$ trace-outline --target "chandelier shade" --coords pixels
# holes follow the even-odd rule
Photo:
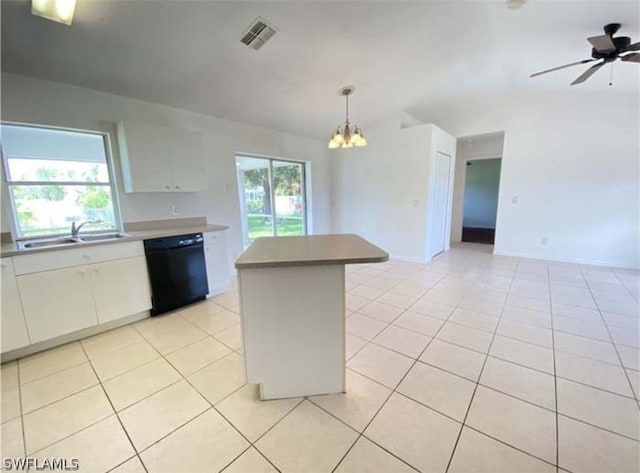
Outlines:
[[[339,94],[345,97],[346,105],[346,118],[343,126],[338,126],[335,131],[331,136],[328,146],[329,149],[361,147],[366,146],[367,142],[362,131],[362,129],[350,123],[349,118],[349,96],[353,94],[354,90],[352,86],[342,87],[338,92]]]

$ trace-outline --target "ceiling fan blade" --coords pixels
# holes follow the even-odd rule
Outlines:
[[[612,40],[610,36],[606,35],[598,36],[587,38],[587,39],[593,46],[598,52],[608,52],[615,51],[616,47]]]
[[[639,42],[632,44],[623,50],[626,52],[631,51],[640,51],[640,42]]]
[[[597,59],[587,59],[580,61],[560,66],[549,69],[535,73],[530,75],[530,77],[534,77],[551,72],[570,67],[595,61]]]
[[[633,62],[640,63],[640,53],[633,53],[624,56],[620,56],[620,60],[627,62]]]
[[[571,85],[574,85],[579,84],[584,82],[589,78],[602,67],[605,63],[604,61],[592,66],[588,69],[571,83]]]

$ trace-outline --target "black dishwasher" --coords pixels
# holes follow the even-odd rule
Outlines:
[[[145,240],[144,245],[152,292],[152,304],[151,315],[157,315],[183,306],[204,299],[208,293],[208,285],[202,233],[175,236]]]

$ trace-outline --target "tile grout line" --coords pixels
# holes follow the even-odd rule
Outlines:
[[[502,319],[502,315],[514,279],[511,279],[509,286],[509,291],[507,294],[507,298],[503,304],[496,324],[495,329],[490,342],[481,368],[465,413],[462,421],[462,425],[459,431],[447,464],[445,471],[445,473],[448,473],[452,463],[460,438],[465,427],[467,419],[472,407],[478,387],[492,347],[500,323]],[[516,263],[516,274],[520,264],[520,259],[518,259]]]
[[[544,462],[552,466],[552,464],[547,461],[534,456],[528,452],[526,452],[520,449],[519,448],[504,442],[504,441],[499,440],[494,438],[494,439],[501,443],[521,452],[536,459]],[[410,398],[395,390],[393,390],[387,399],[395,392],[400,395],[407,398],[424,406],[425,407],[435,411],[436,412],[440,413],[440,412],[432,408]],[[348,424],[344,423],[345,422],[341,420],[331,413],[325,410],[322,406],[315,404],[316,403],[312,401],[314,400],[309,399],[310,403],[311,402],[318,407],[329,414],[330,415],[338,420],[349,427]],[[383,447],[379,445],[374,441],[370,439],[364,434],[364,430],[366,430],[366,426],[361,435],[362,436],[363,436],[374,443],[375,444],[395,457],[397,457],[391,452],[390,452]],[[374,342],[375,338],[374,336],[374,339],[370,341],[366,341],[368,342],[361,348],[358,351],[362,350],[364,347],[370,343],[372,343],[378,345]],[[370,378],[369,378],[361,373],[358,372],[358,375],[359,374],[374,382],[376,382],[377,384],[381,384],[379,382]],[[484,435],[486,435],[491,438],[493,438],[489,435],[484,433],[472,427],[468,426],[467,427],[477,431]],[[522,401],[537,407],[542,407],[537,405],[530,402],[530,401],[520,399],[521,400],[523,400]],[[397,320],[402,314],[402,313],[391,322],[388,323],[387,326],[393,324],[393,321]],[[365,316],[371,318],[375,320],[380,320],[369,316],[366,316],[366,314],[361,314],[359,312],[355,311],[354,313],[358,313]],[[502,393],[508,396],[512,397],[516,399],[519,399],[519,398],[516,397],[506,393]],[[463,377],[462,377],[454,373],[450,373],[452,374],[459,377],[466,379],[468,379]],[[502,392],[501,391],[488,387],[488,388],[498,392]],[[385,347],[381,347],[392,351],[396,351]],[[381,408],[377,411],[376,415],[377,415],[383,406],[381,406]],[[536,345],[525,341],[522,342],[528,343],[532,345]],[[613,432],[611,432],[617,435],[622,435],[614,432]],[[409,308],[405,310],[405,312],[409,310],[410,310],[410,306]],[[485,358],[489,355],[485,353]],[[601,429],[603,428],[596,426],[595,426],[593,426]],[[447,321],[446,319],[443,324],[443,326]],[[511,361],[506,360],[507,362],[512,363]],[[386,329],[386,326],[385,329],[381,330],[381,332],[380,333]],[[379,332],[376,336],[376,337],[379,336]],[[462,347],[468,349],[470,349],[467,347]],[[436,367],[436,368],[441,369],[443,368]],[[346,457],[347,454],[344,455],[343,460],[345,456]],[[443,414],[441,415],[445,415],[446,417],[450,417]],[[473,328],[477,330],[477,328],[473,327]],[[533,368],[527,367],[525,367],[531,369]],[[548,372],[543,374],[547,374],[548,376]],[[335,467],[337,468],[339,465],[339,464]],[[400,459],[405,463],[404,460]],[[403,354],[401,354],[404,356],[407,356]],[[422,362],[418,359],[417,361],[418,361]],[[420,332],[415,332],[415,331],[413,332],[418,333]],[[435,338],[435,335],[432,337]],[[579,420],[580,419],[575,419],[577,420],[580,421]],[[551,318],[551,314],[549,314],[550,316]],[[519,366],[523,366],[525,365],[521,365]],[[371,423],[372,419],[369,423]],[[604,429],[602,430],[606,430],[608,429]],[[358,338],[360,338],[356,336],[358,335],[355,336]],[[357,370],[353,370],[356,371],[357,373]],[[580,422],[584,422],[583,423],[585,422],[581,421]],[[555,465],[553,465],[553,466],[557,466]],[[441,280],[443,279],[442,277]],[[459,346],[461,345],[456,345]],[[395,352],[398,353],[400,352]],[[486,358],[485,361],[486,363]],[[445,371],[447,370],[442,370]],[[479,385],[479,380],[478,383]],[[374,417],[375,419],[375,414]],[[355,446],[355,441],[354,444]],[[420,315],[422,315],[421,313]],[[440,320],[442,320],[441,318]],[[410,330],[409,328],[408,330]],[[353,335],[352,333],[351,335]],[[510,338],[509,336],[508,338]],[[448,341],[447,343],[449,343]],[[547,348],[546,346],[545,348]],[[479,351],[478,353],[480,353]],[[424,363],[423,361],[422,363]],[[384,386],[383,384],[382,386]],[[628,436],[627,438],[629,438]],[[633,440],[632,438],[631,440]],[[457,309],[457,306],[456,307]],[[437,336],[437,333],[436,334]],[[425,348],[426,350],[426,347]],[[386,401],[385,402],[386,404]],[[356,441],[357,443],[357,440]]]
[[[393,388],[389,394],[389,395],[377,410],[373,417],[372,417],[362,430],[362,432],[358,432],[358,435],[354,441],[347,450],[332,470],[332,473],[337,469],[358,441],[363,435],[364,432],[373,421],[386,404],[395,391],[395,387],[394,390]],[[399,381],[397,385],[399,385],[402,381],[415,364],[416,360],[414,360],[414,361],[400,381]],[[409,309],[404,309],[394,320],[394,322],[398,318],[402,316]],[[384,330],[385,330],[391,325],[393,321],[388,323],[387,324],[384,329],[379,332],[376,336]],[[433,339],[433,337],[427,344],[423,350],[422,351],[420,355],[425,351]],[[372,341],[370,341],[362,347],[361,348],[358,352],[365,348]],[[438,280],[438,282],[442,280],[445,276],[446,275],[442,275]],[[444,326],[444,322],[438,330],[438,331]],[[433,287],[429,288],[427,292],[429,292],[432,288]],[[402,283],[399,283],[393,286],[394,287]],[[347,362],[345,360],[345,369],[346,367]],[[384,386],[388,389],[391,389],[387,386]],[[405,464],[407,462],[403,460],[402,460]],[[387,292],[391,291],[391,289],[389,289]],[[355,353],[352,358],[356,356]],[[414,305],[417,300],[417,298],[415,302],[414,300]],[[342,421],[345,425],[348,425]]]
[[[553,358],[553,370],[554,390],[555,412],[555,430],[556,440],[555,444],[556,448],[556,472],[559,472],[559,463],[560,465],[559,456],[560,452],[559,443],[559,425],[558,402],[558,392],[557,369],[555,346],[554,319],[552,297],[553,299],[553,293],[551,286],[549,267],[547,264],[547,273],[548,285],[550,297],[549,304],[551,327]]]
[[[197,392],[210,407],[204,410],[153,442],[140,452],[138,452],[123,424],[121,423],[122,427],[133,446],[136,453],[145,470],[148,471],[140,455],[143,452],[149,449],[185,426],[211,409],[216,412],[236,431],[251,445],[244,450],[227,465],[224,466],[225,469],[251,447],[252,443],[238,430],[236,426],[227,419],[187,378],[161,353],[144,336],[136,327],[131,327],[153,347],[160,356],[158,359],[162,359],[172,367],[177,372],[180,377],[177,381],[171,383],[126,407],[123,410],[127,409],[149,398],[165,389],[184,381],[193,389]],[[221,358],[210,363],[189,375],[190,376],[231,355],[236,352],[232,351]],[[225,399],[241,389],[246,383],[218,401],[221,402]],[[188,324],[195,325],[190,322],[181,316]],[[192,343],[197,343],[200,339]],[[169,352],[168,355],[174,352]]]
[[[564,350],[557,350],[559,351],[576,357],[601,363],[616,367],[625,366],[600,359],[592,358],[579,354]],[[542,345],[529,341],[498,333],[496,333],[497,336],[536,347],[552,350],[552,347]],[[556,329],[553,329],[553,331],[591,341],[610,345],[614,344],[604,340],[587,337],[577,334]],[[547,374],[551,374],[526,365],[494,355],[488,355],[494,358],[499,359]],[[470,325],[466,325],[453,321],[447,321],[453,324],[485,333],[492,333],[487,331]],[[446,343],[482,354],[482,352],[472,348],[447,340],[440,340]],[[396,325],[392,323],[394,326],[420,334],[428,337],[432,335],[427,335],[412,329]],[[534,325],[526,324],[523,322],[515,321],[515,323],[519,323],[537,328],[545,328],[543,327]],[[433,316],[425,314],[417,314],[424,317],[435,318],[433,319],[443,320]],[[590,385],[586,385],[609,392],[612,392]],[[512,319],[505,317],[504,320],[512,322]],[[585,384],[578,381],[570,380],[580,384]],[[358,338],[363,339],[351,333],[349,334]],[[382,346],[387,349],[394,350],[393,349]],[[625,345],[621,345],[625,347],[632,348]],[[370,341],[375,343],[375,339]],[[551,313],[547,315],[551,317]],[[575,320],[582,320],[580,319],[572,319]]]
[[[316,404],[313,400],[307,397],[305,397],[288,412],[277,422],[261,435],[262,436],[258,438],[258,440],[264,436],[265,435],[280,422],[285,418],[299,406],[305,400],[307,400],[314,405],[338,420],[344,424],[351,428],[350,426],[336,417],[332,414],[327,411],[320,406]],[[370,421],[365,428],[365,431],[368,426],[375,418],[391,396],[394,392],[401,396],[406,397],[409,399],[412,399],[410,398],[397,391],[397,389],[402,381],[408,374],[418,361],[422,362],[420,363],[428,364],[416,358],[415,357],[414,362],[396,386],[396,388],[392,389],[387,398],[383,403],[374,416]],[[390,326],[392,325],[396,326],[392,323],[403,314],[408,311],[409,311],[411,306],[407,307],[409,308],[403,309],[403,311],[398,316],[391,321],[386,323],[385,328],[378,333],[376,335],[373,340],[369,341],[365,340],[365,344],[357,351],[352,355],[352,357],[357,355],[363,348],[370,344],[376,345],[377,346],[381,346],[374,342],[374,341],[380,334]],[[244,450],[227,465],[223,468],[225,469],[229,467],[235,460],[241,456],[246,452],[253,446],[258,452],[260,454],[270,463],[269,459],[264,456],[260,450],[255,447],[254,443],[250,442],[248,443],[251,445]],[[395,457],[395,455],[376,443],[375,442],[364,435],[364,431],[363,429],[363,433],[360,434],[354,443],[349,449],[350,451],[360,437],[364,437],[371,441],[375,444]],[[424,296],[425,295],[433,289],[433,287],[437,285],[445,279],[448,274],[443,274],[445,275],[440,276],[440,278],[436,284],[435,284],[426,291],[423,295]],[[220,414],[225,420],[235,428],[235,426],[227,419],[222,414],[213,404],[209,403],[213,409],[214,410]],[[421,353],[422,355],[427,348],[431,342],[436,336],[439,331],[440,330],[438,330],[435,335],[431,338]],[[244,385],[237,389],[232,392],[219,401],[220,402],[228,397],[232,395],[246,385],[246,382]],[[218,341],[224,345],[227,346],[224,342],[222,342],[219,340],[213,335],[205,331],[206,334],[211,337]],[[403,284],[403,282],[399,282],[401,283],[398,283],[394,286],[388,289],[384,292],[383,293],[392,291],[393,289],[399,285]],[[194,419],[191,419],[184,424],[179,427],[168,434],[167,435],[167,436],[174,432],[179,429],[193,420]],[[178,371],[180,377],[186,381],[193,387],[190,383],[182,373]],[[214,363],[221,360],[223,358],[221,358],[210,363],[204,367],[197,371],[199,371]],[[417,401],[413,401],[428,408],[435,411],[436,412],[440,412],[436,410]],[[451,317],[451,313],[448,318],[443,322],[440,328],[440,329],[450,320],[447,320]],[[532,345],[536,345],[535,343],[531,343],[524,340],[514,339],[524,343],[528,343]],[[484,370],[484,365],[486,364],[489,354],[485,353],[485,359],[482,370],[483,368]],[[400,293],[398,293],[403,295],[403,296],[415,298],[416,297],[411,295]],[[497,333],[497,329],[498,325],[497,324],[495,332],[494,330],[492,341],[495,337]],[[394,350],[393,349],[382,346],[382,348],[398,353],[399,353]],[[363,316],[364,316],[380,321],[380,319],[375,319],[374,317],[368,316],[365,314],[359,314]],[[460,377],[464,379],[468,379],[454,373],[450,373],[453,375]],[[378,299],[372,299],[374,300],[369,300],[365,305],[375,301]],[[165,356],[165,355],[160,354],[160,357],[165,358],[165,361],[169,362],[168,361]],[[237,351],[235,350],[231,350],[233,351],[225,356],[225,357],[231,355],[231,353],[233,353]],[[88,359],[89,363],[93,367],[92,359]],[[604,430],[608,431],[608,430],[601,427],[595,426],[594,427]],[[582,337],[581,335],[575,334],[570,334],[573,335],[578,336],[584,338],[590,338],[588,337]],[[555,371],[555,351],[554,353],[554,373]],[[439,369],[443,371],[448,371],[436,366],[435,368]],[[588,425],[592,425],[578,419],[575,419],[581,422],[585,423]],[[145,399],[158,392],[157,390],[156,392],[142,399]],[[516,397],[505,393],[503,393],[514,398],[518,399],[520,399]],[[472,397],[467,413],[469,411],[473,397]],[[23,443],[24,441],[24,423],[23,425]],[[202,340],[203,339],[199,339],[192,343],[196,343]],[[410,329],[406,329],[404,330],[409,330],[415,333],[420,333],[414,331]],[[133,404],[132,405],[132,406],[142,401],[143,400],[140,400]],[[336,467],[337,468],[344,458],[340,460],[340,461]],[[478,328],[474,327],[468,327],[473,329],[478,330]],[[476,387],[480,384],[479,379],[478,379]],[[460,345],[456,345],[462,347],[466,349],[470,348],[462,346]],[[516,449],[516,450],[520,450],[517,447],[509,446]],[[513,282],[515,278],[513,276],[511,279],[512,283]],[[503,443],[505,442],[503,442],[498,439],[494,439],[502,443]],[[404,356],[408,356],[406,354],[400,353],[400,354]],[[501,392],[499,391],[489,387],[489,389],[492,389],[498,392]],[[489,435],[483,433],[483,435],[487,435],[489,437],[494,438]],[[168,387],[168,386],[163,387],[160,391]],[[549,272],[549,268],[547,265],[547,273]],[[557,391],[556,393],[556,405],[557,403]],[[506,360],[507,362],[514,363],[512,361]],[[195,325],[189,321],[185,319],[188,322],[193,325]],[[99,383],[102,384],[100,378],[97,379],[99,379]],[[422,295],[421,297],[416,298],[417,300],[421,299]],[[618,435],[622,435],[614,432],[611,432]],[[381,384],[377,382],[377,381],[373,380],[371,381]],[[127,459],[124,463],[125,463],[131,459]],[[155,350],[157,351],[153,345],[151,345],[154,349]],[[181,347],[181,348],[174,350],[175,351],[185,347]],[[458,307],[459,303],[456,305],[456,309]],[[557,406],[556,408],[556,417],[557,415]],[[504,304],[503,302],[503,310],[504,308],[505,302]],[[602,315],[600,312],[600,316],[602,319]],[[412,304],[412,305],[415,304],[415,300]],[[208,411],[208,409],[207,408],[204,412]],[[21,416],[24,417],[22,413],[21,411]],[[595,340],[600,341],[602,340],[592,339]],[[527,367],[527,368],[532,369],[534,368]],[[522,401],[527,402],[529,401],[524,400]],[[468,428],[469,428],[473,429],[473,428],[468,426]],[[365,375],[361,375],[365,377],[367,376]],[[126,429],[123,428],[125,431],[126,434]],[[528,455],[527,451],[522,453],[527,453]],[[404,462],[404,460],[400,459],[400,460]],[[427,335],[422,334],[426,337]],[[126,408],[131,407],[130,405]],[[505,443],[505,445],[510,445],[508,444]],[[553,327],[552,329],[552,334],[553,332]],[[594,387],[596,389],[600,389],[595,387]],[[195,391],[199,392],[197,389]],[[474,391],[474,396],[475,394],[475,389]],[[118,415],[116,411],[116,416]],[[577,356],[581,356],[579,355],[574,355]],[[594,360],[597,361],[601,361],[599,360]],[[536,405],[534,404],[529,402],[531,404]],[[142,337],[146,340],[146,338]],[[449,343],[451,342],[447,342],[445,343]],[[453,344],[451,345],[455,345],[457,344]],[[627,373],[627,377],[628,379],[628,375]],[[579,383],[577,384],[581,384],[583,383]],[[109,399],[107,394],[107,398]],[[115,413],[115,409],[113,409],[114,411]],[[134,445],[134,449],[135,451],[135,447]],[[358,313],[357,311],[354,312]],[[551,317],[553,318],[552,314]],[[200,327],[195,326],[198,328]],[[358,336],[355,337],[359,338]],[[189,346],[190,344],[186,345]],[[531,456],[533,455],[528,454]],[[169,364],[171,364],[170,361]],[[419,314],[422,315],[424,314]],[[454,323],[456,322],[451,322]],[[465,324],[460,324],[463,325]],[[512,337],[507,337],[510,338]],[[555,347],[555,342],[554,345]],[[607,362],[602,362],[605,363]],[[523,366],[525,365],[520,365]],[[95,369],[94,372],[95,374]],[[50,373],[53,374],[55,373]],[[555,379],[555,374],[554,377]],[[44,378],[47,376],[43,377]],[[372,378],[367,378],[370,379]],[[104,387],[103,390],[104,392]],[[605,391],[607,390],[602,390]],[[91,424],[94,425],[96,424]],[[85,429],[80,429],[83,430]],[[459,435],[460,437],[460,432]],[[452,455],[453,457],[453,452]],[[346,458],[346,453],[345,456]],[[536,458],[538,457],[533,457]]]
[[[610,338],[615,351],[619,361],[628,383],[630,389],[632,394],[635,398],[636,404],[640,410],[640,400],[637,398],[640,397],[640,393],[635,393],[633,385],[621,357],[616,343],[613,337],[612,337],[610,329],[601,311],[597,300],[593,297],[593,293],[590,284],[587,279],[587,286],[593,298],[600,316]],[[582,269],[579,270],[582,272]]]
[[[26,386],[30,384],[35,382],[40,381],[50,376],[62,373],[62,372],[67,370],[78,366],[84,363],[89,359],[87,357],[87,359],[64,368],[39,377],[29,381],[18,387]],[[76,343],[80,344],[80,340],[76,340],[78,341],[70,342],[69,345]],[[19,361],[20,359],[16,360],[14,361]]]
[[[83,345],[80,343],[83,352],[89,361],[89,363],[103,393],[115,415],[119,423],[122,430],[125,434],[127,438],[135,453],[142,465],[144,470],[148,473],[148,471],[141,458],[137,449],[124,425],[120,417],[102,383],[89,358]],[[97,422],[92,425],[98,424]]]
[[[220,470],[221,471],[227,468],[242,455],[248,450],[253,447],[258,451],[261,456],[279,472],[280,471],[250,440],[215,406],[227,399],[247,385],[246,380],[243,385],[232,391],[220,399],[214,404],[185,376],[164,355],[160,353],[161,357],[179,374],[181,378],[205,400],[209,404],[211,409],[219,415],[250,445]],[[145,451],[177,431],[208,411],[209,409],[205,410],[183,424],[174,429],[144,449]],[[192,376],[217,362],[230,356],[236,352],[232,351],[218,360],[212,362],[190,374]],[[281,418],[272,428],[283,419],[299,405],[304,399],[302,400]],[[191,323],[191,322],[185,319],[186,322]]]
[[[358,430],[341,419],[334,414],[327,410],[321,405],[317,404],[313,399],[307,398],[308,401],[312,403],[316,407],[357,433],[358,435],[356,439],[347,451],[333,469],[332,471],[335,471],[356,443],[363,437],[373,443],[380,448],[412,469],[418,472],[418,470],[406,461],[375,441],[367,437],[364,433],[370,421],[367,424],[361,431]],[[390,391],[383,402],[383,405],[394,392],[394,391],[374,380],[367,378],[379,385],[384,387]]]
[[[556,410],[537,404],[529,400],[501,390],[495,387],[485,384],[480,381],[478,381],[479,386],[523,402],[535,407],[542,409],[555,414]],[[584,420],[565,414],[561,414],[562,416],[597,428],[628,439],[640,443],[640,439],[633,438],[625,434],[620,433],[598,425],[589,423]],[[418,362],[447,373],[454,376],[473,383],[476,382],[471,379],[438,366],[434,365],[418,360]],[[448,417],[457,422],[461,422],[450,416],[440,411],[417,400],[416,400],[405,394],[398,392],[400,394],[439,413],[444,416]],[[576,382],[572,380],[568,380],[568,381],[602,391],[616,396],[623,397],[626,399],[630,399],[629,397],[608,391],[602,390],[591,386]],[[498,359],[505,362],[529,369],[534,369],[506,360],[501,360],[503,359],[493,357],[494,359]],[[550,373],[538,372],[552,377]],[[359,374],[366,377],[366,375],[356,371]],[[475,429],[486,435],[490,435]],[[511,444],[509,444],[503,441],[507,446]],[[373,381],[375,380],[368,378]]]
[[[450,306],[454,308],[453,309],[447,318],[443,322],[433,336],[415,359],[413,359],[413,363],[409,367],[405,373],[398,382],[389,395],[377,410],[373,417],[369,421],[363,429],[356,440],[346,452],[332,471],[334,473],[335,471],[346,457],[353,447],[371,424],[387,403],[394,393],[401,394],[397,389],[419,360],[419,359],[428,348],[433,341],[449,320],[450,318],[458,307],[462,299],[454,306]],[[426,294],[430,291],[448,275],[447,273],[441,276],[436,283],[428,290]],[[405,463],[407,461],[401,460]],[[391,323],[387,324],[391,326]],[[368,437],[364,437],[369,440]],[[401,313],[398,318],[402,315]]]
[[[136,458],[142,463],[137,453],[126,459],[112,468],[108,470],[106,470],[106,473],[109,473],[114,471],[133,459]],[[143,468],[145,472],[147,471],[143,464]]]
[[[331,471],[332,473],[336,472],[335,471],[353,448],[355,445],[363,435],[363,433],[368,427],[375,418],[380,411],[384,406],[390,397],[392,396],[395,390],[393,388],[383,403],[379,407],[374,415],[365,426],[362,430],[362,432],[357,432],[358,434],[356,438],[349,447]],[[386,323],[385,327],[378,332],[374,337],[375,338],[381,333],[388,328],[391,324],[405,313],[409,309],[398,307],[402,309],[402,312],[390,322]],[[350,359],[352,359],[370,343],[372,343],[372,340],[370,340],[357,351]],[[382,293],[379,297],[391,291],[393,287],[397,287],[401,282],[393,286]],[[369,302],[358,308],[358,310],[373,301],[377,301],[377,298]],[[343,420],[339,420],[350,428],[355,431],[352,427],[345,423]],[[345,369],[347,369],[347,364],[348,360],[345,359]],[[387,304],[392,306],[399,307],[392,304]],[[410,306],[414,304],[418,300],[417,299]],[[347,333],[346,326],[345,328],[345,334]],[[412,365],[407,372],[410,370],[413,365]],[[439,281],[443,278],[441,277],[438,281]],[[384,386],[387,387],[389,390],[389,386]],[[316,405],[312,400],[311,402]],[[406,463],[403,459],[402,462]],[[326,412],[323,408],[322,410]],[[346,318],[345,323],[346,325]],[[428,289],[431,290],[431,288]]]
[[[28,456],[27,455],[27,448],[26,439],[24,418],[24,414],[22,404],[22,391],[20,381],[20,377],[19,360],[16,360],[16,369],[18,386],[17,386],[19,402],[20,414],[21,430],[23,445],[23,449],[24,457]]]
[[[528,453],[523,451],[518,448],[503,442],[498,439],[495,440],[497,440],[501,443],[503,443],[508,446],[524,453],[535,458],[538,458]],[[532,403],[525,400],[523,400],[523,401],[533,405],[535,406],[536,405]],[[517,399],[520,399],[505,393],[504,394],[508,395]],[[608,430],[606,429],[602,429],[601,427],[595,426],[593,426],[604,430]],[[617,435],[622,435],[615,432],[611,432]],[[538,459],[545,462],[549,464],[546,460]],[[373,340],[368,343],[374,343]],[[424,406],[431,409],[433,409],[428,406]],[[483,435],[487,435],[482,432],[481,432]],[[367,438],[364,434],[362,435],[366,438]],[[500,392],[499,390],[493,390]],[[524,341],[522,342],[529,343],[525,341]],[[557,465],[553,465],[555,466],[558,468],[560,468],[556,466]],[[511,363],[513,362],[509,361],[507,361]],[[397,393],[401,395],[403,394],[399,393]],[[473,428],[469,426],[468,426],[469,428]],[[492,438],[494,438],[490,436],[490,435],[488,436]],[[580,419],[575,419],[577,420],[580,421],[579,420]],[[551,314],[549,314],[550,316],[551,318]],[[465,347],[463,348],[467,348],[467,349],[469,348]],[[440,369],[442,368],[436,367]],[[454,375],[456,374],[452,373],[450,374],[454,374]],[[365,376],[366,378],[366,375],[362,375]],[[318,407],[322,408],[321,406]],[[478,429],[474,429],[475,431],[476,430]],[[372,441],[371,439],[368,440]],[[584,422],[583,423],[585,422],[581,421],[580,422]],[[531,344],[534,345],[536,344]],[[523,366],[525,365],[520,365]],[[547,374],[549,373],[544,373]],[[458,376],[460,375],[455,375]],[[371,380],[374,381],[376,380]],[[493,388],[488,388],[491,389]],[[438,412],[440,411],[435,411]],[[573,333],[572,335],[574,335]],[[509,338],[511,338],[510,336]],[[585,338],[584,336],[583,338]],[[487,355],[486,353],[485,355]],[[578,356],[577,354],[576,356]],[[418,361],[420,361],[419,359]],[[598,361],[597,359],[596,361]],[[527,368],[529,368],[528,366]],[[530,369],[532,369],[531,367]],[[446,371],[445,369],[444,371]],[[464,378],[463,376],[462,378]],[[369,379],[371,379],[370,377]],[[411,399],[410,397],[409,399]],[[416,400],[415,402],[417,402]],[[589,425],[591,425],[590,423]],[[481,431],[477,431],[479,432]],[[628,436],[627,438],[629,438]],[[565,471],[564,469],[563,471]]]

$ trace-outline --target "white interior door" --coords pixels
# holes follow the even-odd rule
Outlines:
[[[431,256],[435,256],[445,250],[446,231],[448,219],[448,207],[450,187],[451,157],[443,153],[438,152],[435,157],[433,189],[432,197],[433,201],[431,225],[431,241],[430,248]]]

